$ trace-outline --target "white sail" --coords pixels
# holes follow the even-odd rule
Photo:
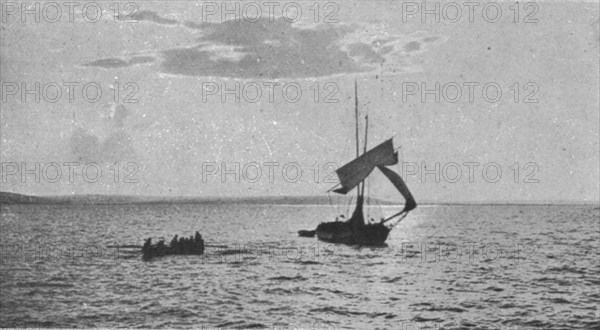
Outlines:
[[[350,162],[340,168],[336,171],[342,187],[333,191],[341,194],[345,194],[352,190],[370,174],[376,166],[388,166],[397,164],[398,160],[398,155],[394,151],[393,143],[392,139],[389,139]]]

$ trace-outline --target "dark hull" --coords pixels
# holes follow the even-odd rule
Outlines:
[[[159,257],[174,255],[203,255],[204,251],[204,246],[193,249],[184,250],[167,246],[161,247],[156,246],[152,246],[147,249],[142,251],[143,254],[142,259],[145,260],[150,260],[154,258]]]
[[[353,230],[352,225],[348,222],[329,222],[319,224],[316,230],[316,234],[319,240],[332,243],[354,245],[377,246],[384,245],[390,231],[391,230],[382,224],[373,224],[363,225]]]

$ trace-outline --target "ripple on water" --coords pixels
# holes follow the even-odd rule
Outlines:
[[[22,223],[22,234],[18,237],[0,232],[1,244],[12,244],[23,237],[29,242],[37,237],[57,241],[68,239],[76,231],[80,240],[106,244],[141,244],[143,238],[174,235],[190,235],[198,228],[217,245],[229,247],[205,257],[158,258],[150,262],[142,262],[138,257],[117,259],[105,256],[98,260],[38,260],[34,263],[5,259],[0,270],[0,320],[2,325],[66,328],[81,325],[92,327],[192,327],[202,324],[232,328],[268,328],[285,320],[305,328],[317,321],[343,328],[395,328],[402,322],[437,323],[445,329],[477,329],[488,323],[554,330],[571,328],[588,329],[599,328],[597,308],[600,293],[590,289],[600,285],[600,264],[594,252],[600,235],[599,231],[578,229],[597,227],[598,210],[579,208],[512,206],[452,206],[420,208],[391,233],[387,247],[377,249],[323,245],[330,255],[315,255],[318,240],[294,237],[295,230],[309,228],[327,212],[325,208],[191,205],[114,206],[11,206],[11,211]],[[481,253],[452,262],[429,260],[432,251],[426,251],[427,262],[419,250],[402,250],[404,242],[455,244],[475,242],[479,244],[497,243],[503,246],[535,243],[538,252],[525,251],[528,259],[484,258]],[[283,251],[292,245],[303,251],[289,259]],[[260,214],[262,226],[249,221],[249,214]],[[267,245],[268,255],[253,248],[237,247]],[[281,230],[281,223],[291,230]],[[97,221],[99,214],[106,221]]]

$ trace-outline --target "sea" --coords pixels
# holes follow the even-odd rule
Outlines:
[[[236,329],[600,329],[600,263],[599,258],[600,208],[596,205],[421,205],[393,229],[384,247],[363,247],[327,244],[314,238],[298,237],[297,230],[311,229],[346,212],[345,207],[328,205],[125,204],[119,205],[1,205],[0,327],[20,328],[155,328]],[[168,243],[173,235],[189,236],[201,232],[207,246],[204,256],[169,256],[142,262],[139,247],[145,238],[164,239]],[[398,207],[369,207],[366,212],[372,218],[395,213]]]

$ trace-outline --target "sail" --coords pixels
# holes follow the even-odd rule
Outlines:
[[[406,201],[403,209],[401,213],[411,211],[409,210],[415,209],[417,205],[415,200],[408,188],[403,180],[400,175],[389,169],[383,166],[377,166],[381,171],[394,185],[402,195]]]
[[[340,168],[336,171],[342,187],[333,191],[341,194],[345,194],[353,189],[369,175],[376,166],[386,166],[398,164],[398,155],[394,151],[392,139],[389,139],[350,162]]]

